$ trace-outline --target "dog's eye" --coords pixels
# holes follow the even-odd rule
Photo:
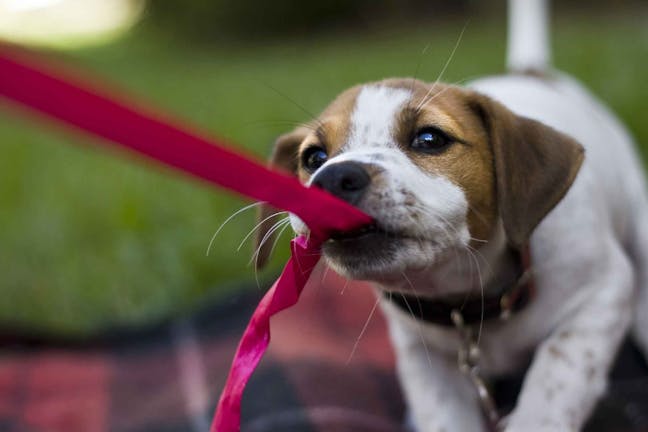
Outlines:
[[[451,139],[443,132],[435,128],[426,128],[417,132],[409,147],[418,152],[433,154],[439,153],[446,149],[451,143]]]
[[[304,168],[307,172],[312,173],[324,164],[327,160],[328,156],[326,152],[323,148],[317,146],[313,146],[306,149],[302,154],[302,164]]]

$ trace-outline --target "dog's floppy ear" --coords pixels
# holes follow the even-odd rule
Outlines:
[[[306,127],[299,127],[291,132],[280,136],[276,141],[269,162],[270,167],[277,169],[296,175],[298,167],[298,149],[300,144],[306,137],[309,131]],[[269,231],[278,219],[269,216],[279,211],[273,207],[264,204],[260,206],[257,215],[257,223],[261,224],[257,232],[255,239],[255,250],[259,249],[256,261],[258,268],[262,268],[266,263],[269,257],[272,247],[274,235],[267,235]]]
[[[527,242],[532,232],[540,222],[566,194],[577,174],[584,158],[584,148],[571,138],[537,121],[517,115],[499,103],[483,95],[474,94],[471,100],[472,107],[480,117],[488,134],[493,155],[495,172],[498,210],[507,236],[511,245],[519,248]]]

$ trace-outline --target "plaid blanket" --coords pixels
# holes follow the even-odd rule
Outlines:
[[[7,332],[0,336],[0,432],[157,432],[206,431],[241,333],[262,293],[254,288],[189,317],[147,329],[135,331],[116,331],[85,341],[44,339]],[[375,306],[375,298],[364,284],[348,284],[333,274],[321,271],[312,278],[299,305],[273,320],[273,339],[270,349],[246,390],[243,408],[243,432],[404,432],[405,409],[394,372],[394,357],[387,340],[384,320]],[[613,375],[613,384],[588,425],[587,431],[648,431],[648,370],[637,352],[628,345],[623,349]],[[520,378],[499,382],[496,388],[500,406],[512,406],[520,383]]]

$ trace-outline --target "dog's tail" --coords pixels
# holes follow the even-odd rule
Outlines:
[[[548,33],[549,21],[548,0],[508,0],[509,15],[508,32],[507,66],[509,71],[526,73],[531,72],[542,73],[548,68],[550,61],[550,46]]]

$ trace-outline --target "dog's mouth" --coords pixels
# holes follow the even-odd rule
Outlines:
[[[375,222],[370,224],[363,226],[355,230],[350,231],[333,233],[330,238],[330,241],[339,242],[345,242],[356,241],[364,239],[372,236],[379,235],[387,235],[390,233],[388,231],[382,228]]]
[[[399,247],[404,237],[395,231],[387,229],[378,223],[372,223],[351,231],[334,233],[323,245],[323,253],[329,258],[346,267],[354,267],[367,262],[388,260],[394,253],[395,249]]]
[[[405,227],[390,227],[382,224],[378,221],[351,231],[334,233],[322,246],[322,252],[328,263],[333,269],[346,277],[357,279],[379,281],[391,281],[395,275],[400,275],[403,271],[419,268],[429,264],[437,243],[425,236],[417,236]]]

